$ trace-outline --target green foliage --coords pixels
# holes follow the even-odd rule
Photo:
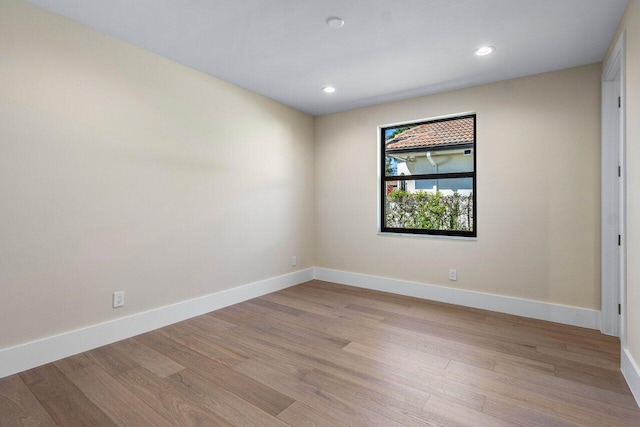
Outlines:
[[[410,129],[416,125],[405,125],[403,126],[397,127],[393,132],[386,137],[386,141],[388,141],[406,130]]]
[[[392,162],[392,158],[388,157],[385,160],[385,175],[388,176],[393,175],[393,169]]]
[[[421,191],[412,193],[395,189],[387,195],[386,206],[386,227],[394,228],[471,231],[473,227],[473,196],[455,193],[451,195],[445,195],[440,192],[432,193]]]

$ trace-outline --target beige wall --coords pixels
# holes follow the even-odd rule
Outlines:
[[[298,269],[319,266],[588,308],[599,309],[599,64],[319,117],[311,117],[18,0],[0,1],[0,287],[0,349],[21,343],[293,271],[289,257],[298,255]],[[478,240],[468,241],[376,235],[376,125],[469,111],[478,113]],[[111,293],[125,289],[127,306],[118,310],[111,309]],[[458,268],[458,282],[447,281],[448,268]]]
[[[600,64],[586,66],[319,117],[315,129],[316,233],[316,265],[323,267],[586,308],[599,309],[600,299],[599,272],[600,110]],[[378,125],[469,111],[477,112],[477,143],[478,239],[471,241],[417,237],[376,235],[377,208],[376,129]],[[458,269],[458,282],[450,282],[447,275],[450,268]]]
[[[640,0],[629,0],[627,8],[610,47],[610,52],[619,36],[622,29],[626,29],[626,82],[627,136],[627,178],[628,182],[627,201],[627,325],[627,346],[636,363],[640,361],[640,191],[640,128]]]
[[[290,265],[291,255],[298,255],[298,270],[312,266],[313,182],[313,118],[267,99],[112,38],[20,1],[0,1],[0,290],[0,349],[13,345],[294,271]],[[126,308],[111,309],[111,293],[117,290],[126,290]]]

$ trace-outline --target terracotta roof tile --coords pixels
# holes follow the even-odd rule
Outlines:
[[[470,117],[460,119],[435,122],[428,123],[416,126],[402,132],[386,142],[386,149],[391,150],[411,148],[420,148],[436,146],[441,146],[474,142],[474,118]]]

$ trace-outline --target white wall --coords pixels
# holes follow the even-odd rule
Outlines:
[[[600,63],[586,66],[323,116],[316,119],[315,139],[316,225],[316,264],[320,267],[438,285],[591,309],[600,309],[599,260]],[[460,113],[469,111],[477,112],[477,179],[478,239],[466,241],[419,237],[384,236],[376,234],[377,207],[377,125]],[[458,269],[458,282],[450,282],[447,275],[450,268]]]
[[[0,349],[44,337],[294,271],[290,265],[291,255],[298,255],[297,270],[313,266],[313,160],[313,118],[289,108],[17,0],[1,0],[0,5],[0,285]],[[127,306],[118,310],[111,309],[111,293],[117,290],[125,290]]]

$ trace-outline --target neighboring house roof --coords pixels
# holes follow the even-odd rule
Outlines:
[[[393,150],[416,148],[439,147],[450,145],[454,145],[474,142],[474,118],[470,117],[458,119],[427,123],[413,127],[400,133],[390,140],[386,141],[386,150]]]

